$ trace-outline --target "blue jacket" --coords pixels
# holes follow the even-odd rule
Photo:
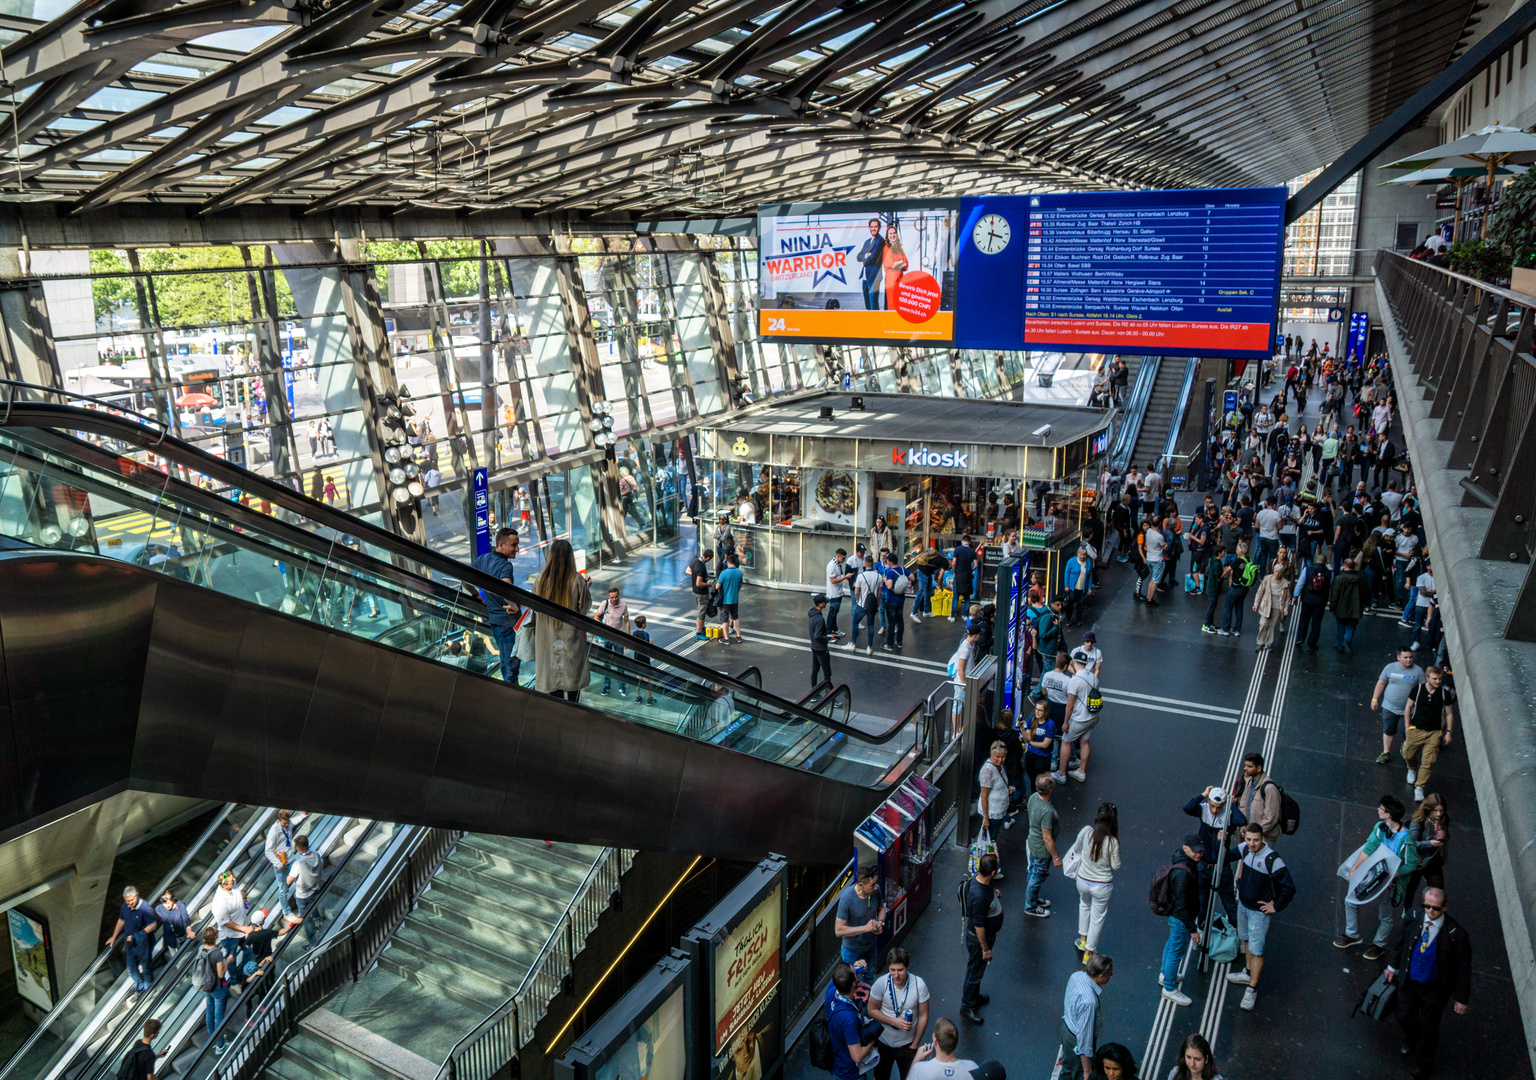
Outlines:
[[[1081,561],[1074,557],[1066,562],[1064,569],[1064,579],[1067,590],[1077,589],[1077,582],[1081,573],[1087,571],[1087,582],[1083,589],[1092,589],[1095,584],[1091,560],[1086,566]]]

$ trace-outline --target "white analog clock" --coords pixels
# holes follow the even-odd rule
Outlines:
[[[1011,230],[1007,220],[998,214],[986,214],[980,218],[973,230],[973,243],[982,254],[994,255],[1003,251],[1011,237]]]

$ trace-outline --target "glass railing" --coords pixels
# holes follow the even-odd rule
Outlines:
[[[591,672],[580,703],[647,726],[722,745],[779,764],[824,773],[834,754],[806,752],[810,726],[868,748],[894,740],[901,724],[875,731],[814,711],[567,610],[340,513],[119,416],[50,406],[0,402],[0,546],[47,549],[114,558],[298,618],[492,678],[501,678],[500,658],[477,588],[492,589],[535,610],[534,619],[557,619],[585,630]],[[865,786],[885,786],[880,767],[839,769],[838,779]],[[537,673],[525,660],[519,679],[533,687]]]

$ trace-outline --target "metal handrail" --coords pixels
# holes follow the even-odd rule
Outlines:
[[[1129,459],[1139,435],[1141,424],[1162,360],[1162,356],[1143,356],[1139,364],[1136,379],[1129,390],[1122,411],[1122,422],[1112,444],[1109,459],[1111,476],[1123,475],[1129,463]]]
[[[1193,387],[1197,378],[1200,362],[1199,358],[1192,357],[1187,359],[1179,393],[1159,460],[1159,470],[1166,480],[1169,474],[1169,464],[1175,456],[1178,439],[1187,410]]]
[[[8,1077],[18,1062],[22,1061],[29,1050],[52,1029],[54,1021],[69,1014],[66,1008],[105,964],[116,946],[104,949],[47,1015],[44,1020],[0,1068],[0,1078]],[[253,832],[258,831],[273,811],[269,808],[254,815],[228,847],[225,856],[209,870],[206,881],[216,881],[218,876],[236,857]],[[238,803],[228,803],[224,814],[219,815],[160,885],[155,895],[157,898],[214,832]],[[191,907],[202,894],[200,890],[185,902]]]
[[[612,887],[601,903],[605,909],[622,876],[633,862],[634,849],[606,848],[599,853],[513,993],[465,1035],[448,1052],[436,1075],[437,1080],[487,1080],[520,1053],[531,1037],[553,994],[540,1001],[525,1000],[538,986],[563,981],[570,973],[570,966],[579,947],[575,939],[579,933],[583,945],[592,927],[577,930],[575,916],[600,878]],[[497,1045],[488,1057],[476,1054],[476,1050],[491,1041]],[[469,1072],[463,1071],[462,1062],[477,1055],[482,1057]],[[558,973],[545,970],[558,961],[563,961]],[[602,912],[590,916],[593,926]]]
[[[143,427],[100,411],[27,401],[16,402],[12,394],[0,424],[88,432],[150,449],[188,469],[200,473],[340,534],[348,534],[403,561],[440,573],[472,594],[477,590],[511,598],[536,613],[582,629],[603,642],[616,635],[611,626],[560,606],[518,586],[493,577],[262,476],[247,471],[178,438],[162,433],[148,444]],[[718,683],[750,700],[765,704],[792,718],[811,721],[867,743],[881,744],[898,735],[900,723],[877,735],[859,730],[808,711],[766,690],[743,684],[733,677],[651,643],[623,634],[621,646],[705,682]],[[315,553],[327,560],[408,588],[413,587],[456,603],[461,591],[449,590],[425,577],[338,545]],[[222,500],[221,512],[246,518],[254,528],[273,528],[285,524],[231,500]],[[163,483],[188,499],[199,489],[167,475]],[[611,659],[620,667],[636,666],[637,674],[647,673],[620,652]],[[290,526],[282,532],[310,536],[305,530]],[[67,393],[15,382],[11,384],[51,392]]]
[[[213,1071],[225,1080],[254,1080],[293,1032],[298,1023],[336,990],[359,977],[374,961],[462,835],[461,831],[422,827],[411,834],[400,857],[380,862],[379,872],[368,875],[375,882],[387,872],[389,878],[344,926],[332,928],[330,939],[293,964],[253,1014]]]

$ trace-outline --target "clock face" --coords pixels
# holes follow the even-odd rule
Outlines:
[[[973,243],[982,254],[995,255],[1004,250],[1011,237],[1011,230],[1007,220],[997,214],[986,214],[980,218],[973,231]]]

